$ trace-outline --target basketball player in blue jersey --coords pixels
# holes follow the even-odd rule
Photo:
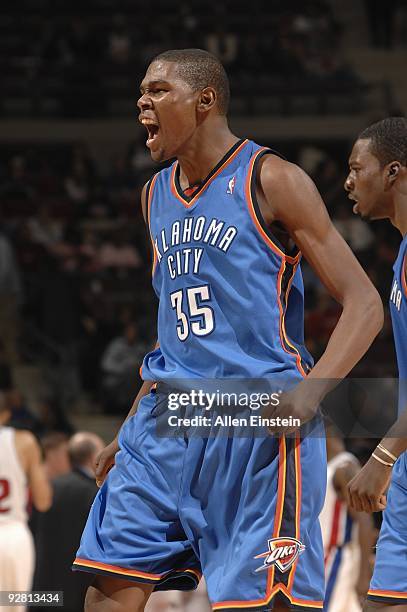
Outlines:
[[[376,562],[365,608],[365,612],[382,612],[389,610],[396,612],[407,612],[407,452],[407,348],[407,119],[400,117],[391,117],[374,124],[361,133],[353,148],[349,161],[350,171],[345,186],[350,198],[355,201],[354,211],[367,219],[389,219],[394,226],[398,228],[403,238],[394,267],[394,276],[390,296],[390,306],[399,374],[399,417],[360,472],[349,484],[349,496],[352,507],[358,511],[372,512],[384,510],[383,521],[377,546]]]
[[[303,172],[268,149],[231,134],[227,120],[229,85],[224,69],[216,58],[202,50],[180,50],[163,53],[152,61],[141,84],[140,121],[148,130],[147,146],[154,161],[176,160],[171,166],[157,173],[143,189],[142,205],[154,251],[153,284],[159,299],[157,346],[143,359],[142,372],[145,382],[116,440],[102,453],[96,473],[101,485],[86,526],[73,568],[97,574],[86,600],[86,611],[142,611],[152,590],[195,589],[203,571],[213,610],[322,610],[324,589],[324,561],[318,516],[323,505],[326,473],[325,442],[323,436],[288,438],[284,435],[259,437],[157,438],[155,427],[158,415],[167,409],[164,387],[176,379],[244,379],[263,378],[300,384],[304,377],[330,380],[344,377],[363,355],[382,326],[383,314],[380,298],[343,239],[334,228],[314,184]],[[303,287],[300,269],[300,249],[332,295],[344,308],[323,356],[314,368],[303,339]],[[294,392],[281,402],[300,418],[312,419],[322,394]]]

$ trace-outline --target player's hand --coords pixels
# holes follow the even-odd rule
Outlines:
[[[300,426],[309,421],[314,417],[318,409],[318,402],[307,393],[307,389],[299,383],[295,388],[280,395],[280,403],[275,407],[266,408],[262,416],[278,421],[274,427],[268,427],[271,434],[290,434],[298,431]],[[290,418],[299,420],[299,426],[289,425]],[[284,419],[287,422],[284,424]]]
[[[355,477],[348,483],[348,492],[349,506],[357,511],[373,512],[377,512],[385,509],[387,502],[385,493],[389,485],[392,471],[390,467],[381,464],[371,457],[365,465]]]
[[[119,449],[117,438],[115,438],[110,444],[106,446],[103,450],[97,457],[95,463],[95,473],[96,483],[98,487],[101,487],[109,471],[113,466],[115,462],[115,456]]]

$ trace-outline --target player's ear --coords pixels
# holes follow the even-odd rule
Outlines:
[[[205,113],[212,109],[216,105],[217,99],[217,95],[215,90],[211,87],[207,87],[202,90],[199,96],[197,108],[198,112],[203,112]]]
[[[401,169],[401,165],[399,161],[394,161],[386,165],[385,174],[386,183],[390,186],[392,186],[397,179],[399,175]]]

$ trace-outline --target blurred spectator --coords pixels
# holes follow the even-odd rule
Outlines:
[[[360,600],[365,597],[369,586],[371,575],[371,556],[375,538],[372,516],[365,513],[360,513],[349,510],[347,506],[347,483],[360,471],[360,465],[356,457],[345,450],[343,441],[331,432],[327,438],[327,492],[324,506],[321,513],[320,518],[324,549],[326,576],[326,594],[324,605],[325,612],[361,612]],[[346,525],[345,530],[341,527]]]
[[[42,434],[42,424],[40,420],[29,408],[26,403],[23,395],[20,390],[14,387],[14,386],[5,392],[8,407],[11,412],[10,426],[17,429],[26,429],[38,435]]]
[[[8,425],[11,413],[4,396],[0,391],[0,592],[9,591],[30,590],[32,585],[32,577],[34,566],[34,549],[31,534],[27,525],[28,486],[30,488],[31,500],[40,513],[45,511],[51,506],[51,490],[42,465],[39,445],[30,431],[16,431]],[[10,607],[6,605],[5,610],[14,610],[18,612],[24,612],[25,606]]]
[[[105,240],[102,244],[99,251],[98,258],[102,268],[140,268],[142,264],[141,258],[135,246],[129,243],[126,230],[117,230],[111,240]]]
[[[67,435],[61,432],[51,432],[44,435],[41,439],[41,444],[44,455],[44,463],[47,475],[50,480],[62,475],[66,474],[70,471],[71,467],[68,451],[68,439]]]
[[[73,470],[54,478],[52,483],[53,491],[53,502],[51,508],[43,515],[34,517],[33,524],[37,561],[33,586],[33,590],[55,590],[64,592],[64,612],[82,612],[86,590],[93,576],[80,572],[71,572],[71,566],[79,545],[81,535],[91,505],[97,491],[93,468],[96,457],[104,447],[103,440],[91,432],[78,432],[69,441],[69,455]]]
[[[126,21],[123,15],[118,14],[113,17],[112,28],[108,35],[108,40],[107,42],[109,58],[115,63],[120,64],[126,64],[130,61],[132,43],[130,34],[126,24]]]
[[[16,363],[19,359],[18,352],[17,343],[19,323],[18,318],[18,310],[22,300],[22,289],[19,271],[12,244],[4,234],[0,233],[0,337],[2,341],[6,357],[10,364]]]
[[[15,200],[29,199],[34,196],[34,191],[31,179],[28,173],[26,161],[24,157],[20,155],[13,156],[9,163],[9,176],[1,187],[0,190],[0,197]]]
[[[62,240],[63,232],[62,223],[58,220],[52,217],[48,208],[46,205],[42,205],[37,212],[35,216],[30,218],[28,222],[28,227],[32,241],[45,247],[49,247]]]
[[[146,346],[140,341],[138,329],[136,323],[130,323],[125,327],[123,335],[113,339],[106,348],[101,360],[101,367],[103,375],[102,382],[102,388],[104,395],[105,409],[109,412],[127,412],[132,399],[135,395],[140,382],[138,371],[142,361],[146,352]]]
[[[41,422],[44,437],[46,433],[59,432],[69,435],[73,434],[74,429],[64,413],[59,402],[51,397],[52,396],[47,394],[37,401],[35,408]]]
[[[106,188],[111,197],[115,200],[125,199],[130,198],[134,199],[134,193],[139,187],[139,181],[136,173],[133,171],[128,162],[125,155],[119,155],[114,159],[112,171],[108,176],[106,182]]]
[[[227,32],[224,27],[222,20],[217,21],[215,30],[208,34],[206,41],[206,47],[209,52],[218,57],[225,67],[227,68],[236,61],[238,54],[238,37],[232,32]]]
[[[91,183],[86,166],[81,160],[75,160],[70,173],[65,180],[65,189],[68,196],[75,204],[84,206],[90,196]]]
[[[374,246],[374,235],[368,224],[362,221],[359,216],[354,215],[350,210],[349,205],[342,204],[340,205],[334,218],[333,219],[334,224],[343,237],[348,243],[353,251],[357,254],[362,253]]]

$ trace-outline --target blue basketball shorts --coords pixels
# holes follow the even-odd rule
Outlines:
[[[154,391],[141,400],[137,413],[124,423],[119,438],[120,448],[115,464],[97,495],[91,509],[73,568],[154,585],[155,590],[190,590],[196,588],[203,571],[213,610],[233,611],[247,608],[254,612],[272,611],[275,600],[284,601],[291,610],[322,610],[324,589],[324,558],[318,517],[325,497],[326,463],[324,436],[300,438],[255,437],[161,438],[156,436],[155,422],[159,408]]]
[[[375,566],[368,594],[368,599],[386,604],[407,604],[407,453],[403,453],[394,466],[391,482],[387,496],[387,506],[383,513],[383,520],[377,545]]]

